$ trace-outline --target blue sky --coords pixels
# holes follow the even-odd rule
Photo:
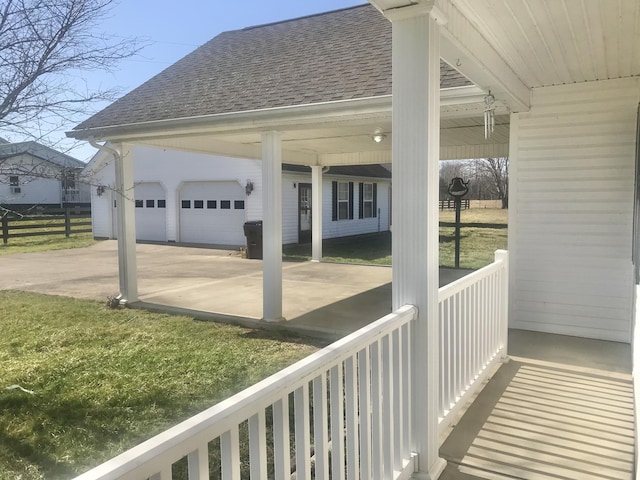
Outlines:
[[[104,88],[119,87],[123,93],[130,91],[221,32],[293,18],[363,4],[367,0],[279,0],[272,2],[261,0],[228,1],[216,0],[181,0],[177,1],[159,0],[122,0],[111,12],[110,17],[100,27],[105,33],[117,37],[141,37],[149,43],[136,57],[123,62],[113,73],[90,73],[82,76],[89,89],[100,86]],[[83,161],[88,161],[96,150],[87,145],[72,150],[71,155]],[[68,130],[75,125],[69,125]],[[65,135],[60,131],[59,136]]]

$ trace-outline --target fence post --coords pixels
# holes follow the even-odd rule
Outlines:
[[[495,253],[495,261],[503,263],[500,277],[501,281],[499,286],[500,290],[500,304],[499,308],[500,312],[500,337],[503,348],[503,361],[507,359],[508,335],[508,315],[509,309],[508,305],[509,299],[509,252],[505,250],[497,250]]]
[[[66,238],[70,238],[71,228],[71,212],[69,207],[68,206],[65,210],[65,232]]]
[[[7,244],[8,242],[8,215],[3,215],[2,218],[2,230],[3,244]]]

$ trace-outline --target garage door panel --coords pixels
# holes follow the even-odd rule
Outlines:
[[[180,194],[180,241],[187,243],[196,243],[226,245],[245,245],[243,226],[245,219],[245,191],[236,181],[230,182],[220,181],[218,182],[194,182],[183,185]]]

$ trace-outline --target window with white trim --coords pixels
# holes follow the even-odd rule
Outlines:
[[[373,183],[364,183],[363,188],[363,218],[370,218],[374,217],[374,208]]]
[[[338,195],[337,199],[338,207],[338,220],[349,219],[349,186],[348,182],[338,182]]]

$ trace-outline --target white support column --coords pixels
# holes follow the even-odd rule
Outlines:
[[[279,132],[272,131],[262,133],[262,139],[263,221],[263,321],[274,322],[283,320],[282,309],[282,164],[281,137]]]
[[[312,174],[312,262],[320,262],[322,259],[322,240],[323,236],[322,227],[323,212],[322,205],[323,192],[322,191],[323,186],[322,181],[323,174],[322,173],[323,166],[311,166]]]
[[[440,80],[439,25],[435,19],[437,12],[432,1],[408,7],[390,10],[384,13],[392,21],[393,83],[393,139],[392,150],[393,174],[393,309],[409,304],[416,305],[419,311],[412,340],[413,394],[412,426],[414,451],[418,454],[416,473],[417,478],[435,479],[439,477],[447,463],[439,457],[438,418],[439,379],[438,304],[439,261],[438,246],[438,178],[440,114]]]
[[[115,150],[120,153],[115,156],[116,196],[118,247],[120,298],[121,303],[129,303],[137,301],[138,292],[137,287],[136,227],[135,222],[134,175],[133,150],[123,143]]]

